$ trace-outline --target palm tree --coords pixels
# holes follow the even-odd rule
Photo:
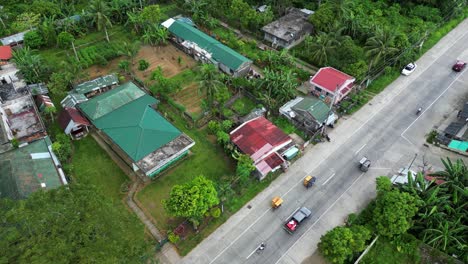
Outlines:
[[[91,15],[92,19],[92,23],[95,24],[98,31],[104,30],[106,37],[107,42],[110,42],[107,30],[108,25],[111,28],[112,24],[108,16],[109,16],[110,12],[110,9],[106,1],[102,0],[94,0],[90,3],[89,8],[89,14]]]
[[[370,67],[374,65],[381,60],[385,63],[388,56],[393,54],[398,51],[394,46],[395,33],[389,30],[376,29],[377,30],[374,36],[367,39],[365,46],[366,51],[366,55],[371,59],[371,63]]]
[[[166,28],[161,26],[154,26],[153,29],[153,37],[155,38],[155,42],[159,45],[160,44],[166,45],[169,34]]]
[[[143,22],[139,13],[131,12],[127,12],[127,20],[125,24],[126,25],[127,25],[131,24],[137,34],[139,33]]]
[[[209,105],[210,104],[212,104],[214,99],[215,94],[219,91],[220,87],[224,84],[220,81],[220,75],[218,71],[214,65],[212,64],[203,64],[200,69],[199,86],[199,92],[201,93],[205,93],[207,97]]]
[[[336,49],[340,44],[335,38],[334,39],[333,33],[327,34],[323,32],[319,32],[317,36],[315,38],[315,42],[313,42],[310,49],[311,51],[311,56],[313,61],[320,65],[324,65],[328,63],[328,55]]]
[[[43,21],[39,27],[40,32],[44,39],[44,40],[47,44],[48,45],[57,44],[57,35],[56,28],[55,17],[44,17]]]
[[[143,35],[142,34],[142,39],[143,43],[148,45],[148,44],[152,46],[154,45],[153,42],[153,32],[151,30],[147,29],[145,29]]]
[[[124,43],[123,41],[122,49],[120,50],[120,54],[125,56],[127,57],[131,60],[132,66],[134,63],[134,59],[138,52],[140,47],[140,42],[138,41],[134,41],[136,42],[129,43],[125,41]]]

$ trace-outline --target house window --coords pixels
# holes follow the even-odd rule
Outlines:
[[[315,89],[316,91],[321,92],[323,90],[318,87],[315,87]]]

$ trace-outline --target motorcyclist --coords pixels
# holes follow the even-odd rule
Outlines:
[[[259,247],[259,250],[264,250],[266,246],[266,244],[262,242]]]
[[[419,115],[421,113],[422,109],[420,106],[417,110],[417,113],[415,114]]]

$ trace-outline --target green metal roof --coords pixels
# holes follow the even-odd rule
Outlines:
[[[156,99],[148,95],[145,95],[137,99],[94,121],[95,126],[106,133],[133,161],[138,161],[154,151],[178,137],[182,133],[165,119],[154,109],[150,106],[157,103]]]
[[[467,152],[468,150],[468,142],[466,141],[464,141],[452,140],[448,146],[450,148],[458,150],[463,152]]]
[[[294,106],[291,108],[296,109],[298,109],[309,112],[318,122],[322,123],[328,118],[329,112],[329,107],[321,100],[317,98],[311,97],[306,97]]]
[[[49,138],[47,137],[33,142],[23,147],[11,150],[0,154],[0,198],[24,199],[34,192],[41,189],[51,189],[56,188],[62,185],[57,171],[49,152],[48,147],[51,143]],[[46,187],[41,187],[41,183],[45,183]]]
[[[145,95],[145,92],[143,91],[131,82],[127,82],[112,90],[106,92],[87,101],[80,103],[78,106],[85,114],[91,121],[95,120],[103,116],[140,97]]]
[[[173,34],[183,39],[196,43],[200,47],[211,53],[213,59],[225,65],[231,69],[236,70],[244,63],[251,61],[237,52],[228,47],[224,45],[220,42],[192,26],[182,21],[176,20],[169,26],[168,30]]]
[[[104,76],[76,85],[73,91],[74,93],[85,94],[94,90],[105,87],[118,84],[118,79],[116,75],[115,74],[112,74]]]

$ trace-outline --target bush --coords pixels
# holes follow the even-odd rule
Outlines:
[[[35,49],[40,47],[44,45],[45,43],[42,36],[41,36],[37,30],[27,32],[24,36],[24,45],[32,49]]]
[[[234,116],[234,114],[232,110],[227,108],[223,108],[222,111],[222,115],[227,118],[230,118]]]
[[[149,62],[143,59],[141,60],[139,60],[138,63],[138,70],[143,71],[144,71],[149,68]]]
[[[220,132],[221,127],[219,122],[212,120],[208,122],[208,128],[210,133],[216,135],[219,130]]]
[[[62,133],[61,133],[57,135],[56,140],[52,145],[52,149],[62,163],[67,163],[72,153],[72,146],[70,138],[66,135]]]
[[[170,98],[168,96],[167,101],[171,106],[172,106],[179,110],[179,111],[184,112],[186,111],[186,108],[182,105],[179,104]]]
[[[210,211],[210,215],[214,218],[219,218],[221,215],[221,209],[218,207],[214,207],[216,208],[212,208]]]
[[[64,48],[69,48],[74,40],[74,39],[73,35],[67,32],[62,32],[58,35],[57,39],[57,43],[59,47]]]
[[[13,138],[11,141],[11,143],[14,148],[18,148],[19,146],[19,140],[17,138]]]
[[[180,240],[180,236],[177,235],[172,232],[168,232],[168,239],[171,243],[175,244],[179,242]]]
[[[427,137],[426,142],[430,144],[433,144],[435,142],[438,135],[438,132],[436,130],[432,130]]]

